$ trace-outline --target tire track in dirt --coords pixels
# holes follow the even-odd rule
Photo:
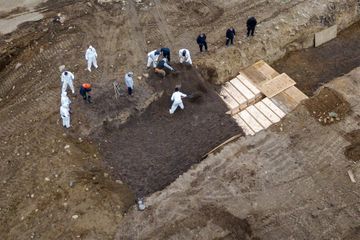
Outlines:
[[[21,66],[18,70],[13,71],[10,73],[6,73],[0,76],[2,80],[0,87],[0,97],[4,98],[7,93],[16,85],[16,83],[21,81],[27,75],[32,72],[32,70],[39,66],[43,65],[65,50],[68,49],[74,39],[70,37],[64,41],[59,43],[54,46],[51,46],[49,49],[45,50],[34,58],[29,64],[25,64]]]
[[[163,37],[166,42],[165,43],[170,45],[173,46],[175,41],[173,37],[173,35],[169,27],[165,17],[162,13],[163,9],[164,10],[160,0],[154,0],[155,4],[155,11],[156,9],[154,16],[161,33]]]
[[[136,52],[135,56],[140,56],[144,55],[144,60],[145,58],[144,50],[145,51],[146,50],[146,46],[145,37],[140,28],[141,25],[139,21],[139,18],[134,1],[130,1],[129,4],[129,14],[130,29],[132,29],[133,30],[129,33],[137,40],[137,43],[140,47],[135,48]]]

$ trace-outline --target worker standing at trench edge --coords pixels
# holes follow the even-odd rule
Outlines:
[[[227,29],[226,34],[226,46],[227,48],[230,44],[233,45],[233,41],[235,37],[236,33],[234,28],[233,27],[229,27],[231,28]]]
[[[171,108],[170,110],[169,108],[169,113],[172,114],[175,112],[178,107],[181,107],[179,108],[184,109],[184,104],[183,106],[182,98],[188,97],[187,96],[187,95],[179,91],[179,88],[175,88],[175,92],[173,93],[171,97],[171,101],[173,101]]]
[[[204,46],[206,52],[208,49],[206,39],[206,35],[203,33],[201,33],[197,38],[197,43],[199,46],[200,52],[203,52],[203,48]]]
[[[247,21],[247,37],[251,36],[249,35],[254,36],[255,28],[257,24],[257,21],[255,17],[249,17]]]

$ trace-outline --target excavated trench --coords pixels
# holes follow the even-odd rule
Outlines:
[[[346,29],[339,33],[337,37],[331,41],[324,44],[317,48],[310,48],[288,53],[286,56],[273,63],[272,66],[279,72],[285,72],[296,81],[297,87],[309,96],[312,96],[319,87],[325,83],[330,81],[335,78],[346,74],[356,67],[360,66],[360,20]]]
[[[112,175],[129,185],[138,197],[144,196],[163,189],[193,165],[201,161],[203,155],[232,136],[243,133],[242,131],[231,117],[225,114],[227,108],[224,103],[214,90],[214,86],[205,81],[195,68],[178,65],[174,65],[177,70],[176,73],[171,73],[168,78],[162,79],[154,74],[150,74],[148,81],[157,92],[164,91],[161,97],[150,105],[140,116],[132,118],[124,124],[119,125],[115,122],[111,122],[97,132],[94,136],[100,144],[100,149],[104,157],[106,165],[111,169]],[[168,114],[171,103],[170,98],[176,85],[181,85],[181,91],[187,94],[195,94],[201,97],[194,99],[184,99],[185,110],[178,109],[173,115]]]

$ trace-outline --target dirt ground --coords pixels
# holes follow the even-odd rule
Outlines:
[[[44,18],[38,21],[22,24],[12,33],[0,36],[0,174],[2,191],[0,195],[0,239],[113,239],[119,225],[122,225],[118,237],[127,236],[131,239],[167,239],[177,232],[180,239],[190,239],[197,226],[206,226],[197,239],[234,239],[263,237],[272,219],[282,217],[282,212],[271,209],[274,204],[289,197],[263,196],[260,205],[264,206],[248,218],[242,214],[248,203],[237,198],[224,203],[222,187],[230,186],[230,192],[246,194],[251,188],[276,187],[281,181],[296,182],[286,179],[265,178],[251,165],[241,165],[244,159],[241,153],[253,152],[270,154],[260,147],[266,140],[237,142],[237,158],[230,156],[201,162],[201,156],[229,137],[242,131],[224,114],[225,107],[216,96],[216,87],[209,82],[218,83],[234,76],[240,68],[263,58],[267,60],[276,59],[298,42],[303,42],[303,36],[327,25],[316,20],[321,17],[335,17],[342,29],[356,19],[354,12],[357,1],[334,1],[335,10],[324,1],[276,0],[269,6],[268,1],[259,0],[251,2],[243,0],[221,1],[167,1],[163,0],[123,1],[117,3],[101,4],[96,1],[59,0],[47,2],[31,8],[42,13]],[[164,80],[150,74],[149,78],[143,77],[146,53],[160,46],[171,46],[174,61],[176,61],[176,50],[185,46],[191,50],[194,63],[193,69],[186,69],[175,64],[179,74],[171,74]],[[76,90],[84,81],[93,84],[93,104],[87,104],[78,96],[72,96],[72,127],[66,130],[61,127],[59,116],[60,92],[60,70],[63,64],[67,70],[74,72]],[[186,93],[201,92],[202,96],[197,102],[185,101],[185,111],[178,110],[173,116],[168,115],[169,97],[178,82]],[[330,219],[336,213],[340,220],[347,217],[338,213],[344,210],[351,216],[358,213],[350,211],[356,191],[352,191],[348,198],[341,198],[346,205],[321,204],[319,211],[324,210]],[[148,195],[147,205],[158,196],[165,197],[168,193],[176,199],[155,200],[166,211],[151,215],[157,211],[156,205],[149,206],[151,211],[139,212],[129,210],[137,196]],[[87,73],[84,54],[89,42],[98,50],[99,69]],[[248,14],[257,15],[260,23],[255,38],[246,40],[244,23]],[[131,70],[135,73],[135,96],[126,97],[123,81],[124,73]],[[231,24],[238,30],[238,40],[234,47],[224,48],[224,33]],[[194,38],[204,30],[208,36],[209,52],[200,55]],[[161,220],[172,223],[159,230],[155,227],[148,236],[139,230],[138,223],[156,223]],[[346,144],[349,164],[356,160],[356,141],[351,143],[340,141],[338,150],[342,155]],[[213,162],[199,176],[185,192],[182,182],[191,180],[194,169]],[[327,129],[344,122],[349,123],[341,136],[356,130],[346,118],[314,134],[327,136]],[[350,103],[351,115],[358,111],[355,104],[358,92],[343,97]],[[285,205],[296,212],[301,210],[308,202],[303,199]],[[113,81],[118,81],[123,88],[123,97],[114,98]],[[279,166],[269,165],[269,171],[275,172],[286,166],[287,153]],[[313,192],[321,192],[320,196],[329,197],[314,186],[311,191],[298,191],[304,198]],[[301,134],[302,126],[312,123],[307,116],[303,125],[290,125]],[[64,17],[64,23],[54,23],[52,18],[59,13]],[[287,144],[287,139],[277,138],[268,145]],[[173,187],[181,189],[185,197],[177,199]],[[292,234],[284,230],[280,238],[291,238]],[[323,138],[311,145],[315,152]],[[192,198],[193,194],[204,191],[202,198]],[[340,228],[351,235],[349,228],[341,224]],[[355,224],[348,224],[354,232],[358,231]],[[252,159],[264,159],[264,156],[248,156]],[[348,186],[340,178],[339,187]],[[292,215],[291,221],[303,221]],[[314,228],[315,239],[321,233]],[[186,220],[175,218],[179,215],[186,216]],[[315,172],[310,166],[306,171]],[[1,10],[1,16],[9,16]],[[265,225],[254,225],[261,221]],[[298,143],[292,139],[292,146]],[[292,149],[281,148],[286,152]],[[303,139],[310,139],[310,134]],[[288,191],[288,184],[283,191]]]
[[[229,138],[243,132],[230,116],[224,114],[227,110],[226,106],[214,91],[212,86],[203,80],[200,74],[193,68],[179,65],[175,65],[176,73],[172,73],[164,79],[152,74],[147,81],[158,91],[164,92],[160,98],[154,102],[138,117],[131,118],[126,124],[120,125],[110,123],[95,133],[95,137],[100,144],[100,149],[107,165],[110,166],[114,175],[128,184],[138,197],[144,196],[162,189],[171,183],[180,175],[185,172],[194,164],[198,163],[207,152]],[[168,112],[171,105],[170,97],[176,85],[181,85],[181,91],[188,94],[198,93],[202,96],[192,103],[191,99],[184,99],[185,110],[178,109],[172,116]]]
[[[347,29],[341,32],[340,33],[337,38],[317,48],[304,49],[300,51],[289,53],[285,57],[274,63],[272,65],[278,72],[285,72],[297,82],[297,87],[309,96],[313,95],[316,90],[325,83],[331,80],[335,77],[342,76],[360,65],[360,40],[358,36],[360,35],[360,22],[357,22]]]
[[[339,239],[356,240],[359,236],[360,224],[359,220],[360,212],[359,193],[360,165],[349,158],[347,151],[357,140],[360,110],[358,102],[360,85],[359,81],[360,67],[346,75],[329,83],[327,92],[337,91],[352,108],[352,112],[336,123],[329,125],[323,125],[313,118],[305,106],[301,105],[275,126],[252,137],[241,138],[237,141],[228,145],[219,153],[210,156],[180,177],[163,191],[155,193],[145,200],[148,210],[140,212],[134,207],[122,221],[116,239],[294,239]],[[348,170],[353,173],[357,183],[352,183],[348,175]],[[333,101],[333,106],[328,105],[329,109],[335,109],[338,101]],[[318,94],[306,101],[317,101]]]

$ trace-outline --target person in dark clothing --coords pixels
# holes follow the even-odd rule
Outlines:
[[[249,37],[251,33],[251,36],[255,36],[254,35],[255,28],[257,24],[257,21],[255,17],[250,17],[247,21],[247,37]]]
[[[92,89],[91,88],[91,84],[87,83],[84,83],[80,88],[80,94],[83,98],[85,100],[89,102],[90,104],[91,102],[91,95],[90,97],[89,93]]]
[[[229,44],[233,45],[233,40],[236,34],[235,31],[236,30],[232,27],[230,27],[226,32],[226,46],[229,46]]]
[[[168,62],[170,62],[170,49],[168,48],[161,48],[160,51],[163,55],[164,58],[167,58]]]
[[[197,43],[199,46],[200,52],[204,51],[203,50],[203,46],[204,47],[206,52],[208,49],[206,39],[206,35],[203,33],[201,33],[197,38]]]
[[[166,75],[166,73],[165,69],[168,69],[172,71],[175,71],[175,69],[168,64],[167,58],[163,58],[157,65],[155,69],[154,68],[155,73],[161,74],[163,77],[163,79]]]

